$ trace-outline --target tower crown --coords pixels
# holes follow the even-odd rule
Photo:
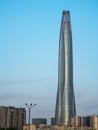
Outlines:
[[[70,20],[70,12],[68,11],[63,11],[63,17],[62,15],[63,19],[62,17],[63,22],[69,22]]]

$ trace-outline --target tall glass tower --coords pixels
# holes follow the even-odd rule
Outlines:
[[[58,71],[58,86],[57,95],[56,104],[55,117],[57,126],[59,124],[70,125],[71,123],[71,117],[75,116],[76,114],[75,101],[73,85],[73,62],[72,45],[72,36],[70,20],[70,15],[69,11],[63,11],[61,25],[60,35],[59,44],[59,54]]]

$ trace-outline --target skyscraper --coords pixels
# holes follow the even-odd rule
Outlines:
[[[69,125],[71,124],[71,117],[72,117],[76,115],[75,102],[74,92],[73,85],[73,62],[72,45],[72,36],[70,20],[70,15],[69,11],[63,11],[61,25],[60,35],[59,44],[59,54],[58,71],[58,88],[57,92],[56,107],[55,114],[56,124],[60,124]]]

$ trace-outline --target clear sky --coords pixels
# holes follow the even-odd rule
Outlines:
[[[55,108],[56,95],[57,91],[58,67],[58,58],[59,36],[60,28],[62,13],[63,10],[70,10],[72,28],[73,40],[73,48],[74,70],[74,84],[76,103],[77,115],[98,114],[98,52],[98,0],[0,0],[0,105],[8,105],[18,107],[25,107],[25,102],[29,104],[29,103],[38,104],[35,108],[32,109],[32,117],[44,117],[49,118],[54,116]]]

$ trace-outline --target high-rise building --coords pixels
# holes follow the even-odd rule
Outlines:
[[[25,126],[26,123],[26,112],[24,108],[17,108],[10,106],[6,107],[8,106],[0,106],[0,128],[16,128],[20,130],[22,130],[24,124]]]
[[[45,118],[33,118],[32,120],[32,124],[38,126],[42,124],[46,125],[47,123],[47,119]]]
[[[63,11],[61,25],[60,35],[59,44],[59,54],[58,71],[58,87],[57,94],[56,105],[55,116],[56,120],[56,124],[60,124],[69,125],[71,124],[71,118],[76,115],[75,101],[73,85],[73,61],[72,44],[72,36],[70,20],[70,15],[69,11]]]

